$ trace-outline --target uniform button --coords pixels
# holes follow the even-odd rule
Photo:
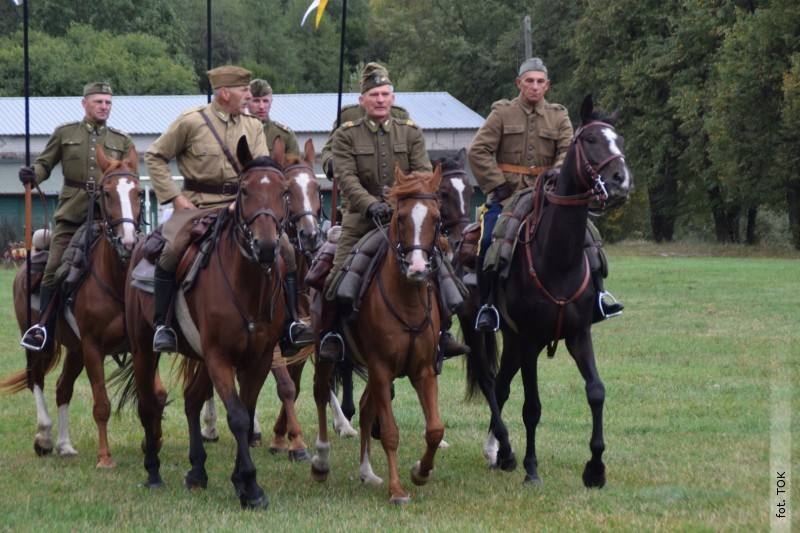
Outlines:
[[[386,156],[386,152],[381,152],[381,156],[385,157]]]
[[[529,127],[529,132],[533,132],[534,130],[535,129],[531,127],[530,129]]]
[[[529,156],[527,157],[528,161],[530,161],[534,158],[531,156]]]
[[[529,151],[533,151],[533,147],[531,146],[529,146],[528,149]]]
[[[382,164],[382,167],[386,167],[387,165],[386,161],[385,163],[384,161]]]

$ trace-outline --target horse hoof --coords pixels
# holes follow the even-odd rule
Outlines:
[[[43,456],[47,456],[51,454],[53,450],[52,446],[48,448],[42,447],[39,443],[35,441],[33,447],[35,452],[37,456],[41,457]]]
[[[272,455],[276,455],[280,454],[287,453],[287,448],[283,447],[271,446],[268,449],[269,454]]]
[[[311,461],[311,456],[307,448],[302,448],[304,449],[290,450],[288,452],[288,458],[290,462],[306,462]]]
[[[196,490],[203,490],[207,488],[207,476],[193,474],[191,470],[185,474],[184,479],[184,487],[191,491]]]
[[[447,449],[450,447],[449,443],[448,443],[443,439],[439,442],[438,449],[442,450]]]
[[[498,458],[497,462],[490,465],[490,469],[497,469],[501,470],[505,472],[510,472],[515,470],[517,466],[517,462],[516,458],[513,454],[506,458]]]
[[[390,502],[396,505],[404,505],[410,503],[411,499],[411,498],[408,494],[401,496],[392,496],[390,500]]]
[[[143,483],[137,485],[138,488],[144,488],[148,489],[152,491],[163,489],[165,485],[161,479],[157,481],[150,481]]]
[[[266,509],[270,506],[267,497],[263,493],[260,497],[253,499],[248,499],[240,497],[241,508],[249,510]]]
[[[523,485],[537,487],[542,487],[542,482],[541,478],[537,475],[526,474],[526,475],[523,481]]]
[[[329,469],[322,469],[313,464],[313,460],[312,462],[311,471],[312,477],[315,481],[319,482],[323,482],[327,481],[329,474]]]
[[[418,486],[424,485],[428,482],[430,478],[430,474],[423,476],[420,472],[420,461],[417,461],[411,470],[411,479],[414,484]]]
[[[217,435],[213,436],[203,436],[202,440],[203,440],[204,443],[215,443],[219,441],[219,437],[220,436]]]
[[[253,448],[255,448],[261,446],[262,441],[262,437],[261,433],[254,433],[252,437],[249,441],[249,446]]]
[[[107,458],[103,458],[99,460],[96,466],[97,469],[113,469],[117,466],[115,461],[112,458],[108,457]]]
[[[593,466],[592,461],[588,461],[582,475],[582,479],[586,488],[602,488],[606,483],[605,466],[602,462],[597,466]]]

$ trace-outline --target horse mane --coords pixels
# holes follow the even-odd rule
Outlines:
[[[245,165],[243,171],[246,171],[252,168],[257,167],[274,167],[282,170],[283,167],[270,157],[266,156],[261,156],[252,160]]]
[[[417,194],[426,192],[430,192],[430,181],[432,174],[429,172],[416,171],[409,174],[404,182],[395,182],[395,184],[387,193],[387,198],[390,202],[399,198],[403,198]]]

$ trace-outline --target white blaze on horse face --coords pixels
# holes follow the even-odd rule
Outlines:
[[[136,183],[130,179],[119,180],[117,187],[117,193],[119,194],[122,214],[122,219],[127,219],[133,221],[137,220],[133,213],[133,206],[131,202],[130,194],[136,187]],[[134,245],[136,241],[135,234],[135,223],[126,221],[122,223],[123,232],[122,239],[122,245]]]
[[[620,186],[621,189],[626,190],[630,189],[631,183],[631,177],[625,161],[624,155],[617,145],[617,140],[618,136],[614,130],[610,128],[603,128],[602,131],[604,137],[608,140],[609,150],[613,155],[623,155],[622,159],[624,172],[624,178]]]
[[[414,226],[414,234],[413,245],[417,246],[421,245],[420,239],[423,228],[423,224],[427,216],[428,211],[428,207],[421,203],[416,203],[412,209],[411,216]],[[416,273],[426,272],[428,266],[428,262],[425,257],[422,250],[418,249],[414,249],[411,254],[411,263],[408,270],[409,274]]]
[[[464,194],[465,186],[464,181],[460,178],[451,178],[450,180],[453,188],[459,193],[460,213],[462,215],[466,215],[466,206],[464,200]]]
[[[313,182],[313,178],[308,171],[302,171],[294,177],[295,181],[300,187],[302,191],[303,203],[303,211],[307,213],[313,213],[313,208],[311,203],[310,188]],[[315,220],[311,214],[306,214],[303,218],[308,218],[311,224],[315,224]]]
[[[270,184],[270,180],[267,174],[266,173],[262,176],[261,180],[261,184],[265,185],[266,186]]]

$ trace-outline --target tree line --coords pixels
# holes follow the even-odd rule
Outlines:
[[[607,238],[648,238],[659,242],[691,237],[755,244],[778,235],[800,250],[800,76],[800,6],[793,0],[615,0],[607,3],[594,0],[348,0],[345,91],[356,89],[360,67],[373,59],[386,64],[399,91],[446,91],[485,117],[496,99],[515,97],[514,77],[524,57],[523,16],[531,16],[533,52],[547,63],[553,85],[547,99],[566,105],[575,123],[582,96],[589,93],[608,110],[620,108],[623,116],[616,127],[626,139],[625,151],[638,186],[628,206],[600,221]],[[199,0],[29,0],[31,95],[77,95],[87,79],[104,79],[113,83],[118,94],[181,94],[206,92],[207,3]],[[236,63],[269,80],[277,93],[332,92],[337,91],[342,0],[330,0],[319,29],[298,24],[311,0],[212,0],[211,64]],[[22,96],[22,7],[0,2],[0,96]]]

